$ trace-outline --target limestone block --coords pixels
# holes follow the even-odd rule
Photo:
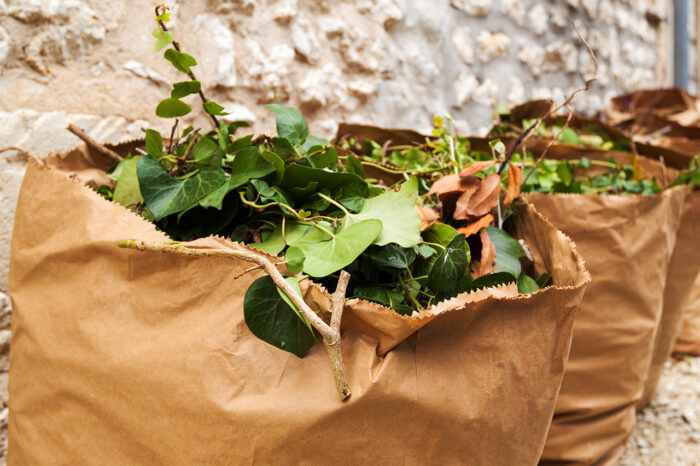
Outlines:
[[[491,32],[486,30],[482,30],[477,37],[477,47],[476,54],[481,62],[487,63],[498,57],[506,56],[508,53],[510,45],[510,37],[501,32]]]
[[[474,16],[483,17],[487,16],[490,12],[492,5],[492,0],[450,0],[450,4],[454,7],[470,15]]]
[[[474,52],[470,28],[466,26],[454,28],[451,35],[452,42],[460,58],[465,64],[472,65],[474,61]]]

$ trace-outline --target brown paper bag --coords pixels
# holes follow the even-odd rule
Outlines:
[[[655,334],[662,314],[663,294],[669,264],[675,243],[686,189],[681,187],[671,189],[657,196],[625,195],[605,195],[529,194],[524,197],[576,242],[591,273],[592,280],[575,321],[571,351],[554,416],[541,461],[543,465],[566,464],[586,465],[597,464],[616,464],[635,425],[635,405],[641,398],[653,351]]]
[[[686,126],[695,125],[700,121],[700,115],[698,111],[696,99],[684,90],[677,88],[653,89],[641,90],[628,94],[617,96],[611,99],[605,110],[606,117],[614,126],[633,119],[639,119],[648,115],[659,116]]]
[[[167,240],[154,226],[59,172],[30,161],[20,194],[12,246],[10,288],[13,303],[8,464],[359,464],[535,464],[541,453],[567,358],[575,313],[589,277],[573,244],[528,204],[520,208],[517,236],[526,240],[534,255],[536,272],[551,272],[554,285],[527,296],[513,296],[512,285],[464,295],[414,317],[404,317],[375,304],[348,299],[343,317],[343,353],[353,396],[344,403],[338,399],[325,349],[317,344],[303,360],[269,345],[253,336],[243,320],[243,292],[258,275],[252,272],[235,281],[231,278],[250,264],[221,257],[193,258],[120,249],[116,245],[121,239]],[[313,285],[305,287],[305,299],[317,310],[328,310],[330,299],[325,290]],[[197,241],[200,247],[242,247],[216,237]]]
[[[662,315],[655,341],[654,351],[642,398],[638,404],[638,409],[645,407],[652,399],[656,390],[663,369],[671,354],[683,320],[683,311],[686,307],[697,276],[700,270],[700,192],[696,191],[689,194],[686,198],[681,219],[681,223],[669,269],[664,294],[664,299]],[[696,341],[700,342],[700,332]]]
[[[683,312],[681,327],[673,349],[673,353],[679,356],[687,355],[700,356],[700,274],[696,279],[693,286],[688,300]]]

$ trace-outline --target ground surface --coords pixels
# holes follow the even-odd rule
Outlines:
[[[620,466],[693,466],[700,465],[700,358],[689,359],[684,361],[667,363],[656,396],[649,406],[637,416],[638,425],[628,444],[627,451]]]

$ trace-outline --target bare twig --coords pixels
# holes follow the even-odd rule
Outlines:
[[[167,151],[168,154],[172,154],[172,150],[174,141],[175,133],[178,125],[179,119],[176,118],[171,130],[169,143]]]
[[[332,310],[330,326],[334,333],[333,339],[324,336],[324,345],[326,346],[331,362],[336,387],[343,399],[347,399],[351,393],[346,377],[343,360],[342,360],[340,327],[345,301],[346,292],[350,277],[350,274],[343,270],[340,274],[338,281],[336,290],[332,296]]]
[[[262,269],[263,268],[259,265],[255,265],[240,272],[234,275],[233,279],[236,280],[247,274],[256,270]]]
[[[155,7],[155,14],[157,18],[163,13],[170,10],[165,4],[160,4]],[[203,104],[208,102],[208,100],[205,96],[200,85],[200,90],[198,93]],[[207,113],[213,121],[217,130],[219,127],[219,122],[216,116]],[[158,20],[159,27],[164,31],[168,32],[168,28],[162,20]],[[173,41],[172,44],[175,50],[182,52],[178,41]],[[187,74],[192,81],[198,81],[191,69]]]
[[[538,157],[532,168],[524,178],[521,184],[524,185],[532,174],[538,167],[540,163],[545,157],[548,151],[551,147],[559,138],[563,132],[568,126],[573,116],[573,112],[569,109],[568,117],[565,123],[557,133],[549,141],[546,147]]]
[[[217,249],[197,249],[171,243],[155,243],[136,240],[127,240],[119,243],[119,247],[142,251],[175,253],[188,256],[225,257],[234,258],[253,263],[262,268],[271,278],[275,284],[294,304],[300,312],[307,320],[322,336],[330,358],[334,379],[340,395],[344,400],[350,396],[350,390],[348,385],[340,347],[341,342],[340,333],[340,324],[349,275],[346,271],[341,272],[337,290],[332,297],[333,301],[331,325],[326,324],[295,291],[271,261],[262,254],[247,250]]]
[[[27,157],[30,157],[30,153],[21,148],[14,146],[9,146],[4,148],[0,149],[0,153],[10,151],[16,151]]]
[[[108,148],[104,145],[96,141],[89,136],[86,132],[81,129],[76,127],[71,124],[68,124],[67,129],[86,143],[87,145],[106,157],[110,159],[116,163],[123,161],[123,157],[114,151]]]
[[[537,163],[523,180],[523,185],[532,173],[538,168],[539,163],[553,143],[558,137],[571,120],[572,116],[572,112],[569,105],[575,96],[579,93],[587,91],[592,83],[598,80],[598,62],[594,52],[590,45],[581,35],[573,22],[571,24],[578,37],[587,49],[594,63],[594,76],[585,80],[584,86],[576,89],[565,99],[563,103],[549,110],[550,111],[523,132],[525,136],[518,139],[509,152],[511,156],[517,147],[519,143],[525,143],[529,136],[539,128],[547,118],[555,114],[565,107],[569,110],[569,114],[566,125],[560,131],[550,142],[543,153],[539,158]]]

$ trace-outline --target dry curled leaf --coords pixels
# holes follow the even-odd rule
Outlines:
[[[470,217],[467,212],[471,197],[476,193],[479,188],[480,184],[472,184],[460,195],[456,202],[455,209],[453,214],[453,218],[457,220],[466,220]]]
[[[429,207],[425,207],[416,205],[414,207],[420,218],[420,230],[422,231],[438,221],[441,215],[435,210]]]
[[[474,279],[484,275],[492,273],[495,271],[494,264],[495,263],[496,251],[494,244],[493,244],[487,231],[482,229],[480,233],[481,243],[482,241],[481,259],[476,270],[474,272]]]
[[[443,177],[434,182],[427,194],[429,195],[438,193],[440,196],[450,194],[457,194],[463,192],[466,188],[474,183],[475,178],[463,178],[456,174],[451,174]]]
[[[467,214],[474,217],[480,217],[485,215],[495,208],[499,202],[500,186],[500,175],[496,174],[492,174],[485,177],[481,182],[478,189],[471,198],[467,210]]]
[[[459,174],[462,179],[482,171],[487,168],[496,163],[493,159],[489,161],[478,161],[464,168]]]
[[[490,225],[494,221],[494,217],[491,213],[484,216],[465,226],[457,229],[458,233],[463,233],[467,237],[474,234],[479,232]]]
[[[522,173],[521,169],[511,162],[508,168],[508,181],[507,192],[504,201],[504,206],[508,206],[520,195],[522,182]]]

